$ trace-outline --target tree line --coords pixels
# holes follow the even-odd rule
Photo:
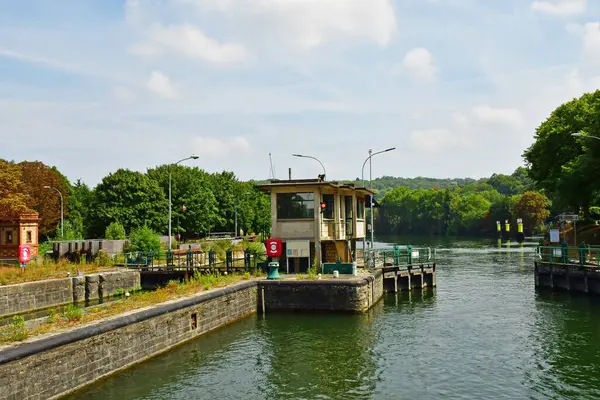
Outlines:
[[[92,188],[80,180],[72,183],[54,167],[50,167],[38,161],[17,163],[0,159],[0,217],[9,217],[32,211],[38,212],[40,217],[40,239],[68,240],[105,237],[107,233],[120,236],[121,228],[128,234],[137,229],[146,227],[160,234],[168,234],[168,201],[169,169],[171,169],[172,225],[172,235],[181,234],[182,238],[195,238],[203,236],[210,232],[234,232],[236,210],[238,230],[260,233],[270,230],[270,197],[256,188],[255,183],[239,181],[232,172],[208,173],[196,167],[164,165],[149,169],[145,173],[120,169],[104,177],[96,187]],[[57,191],[62,194],[64,203],[64,236],[60,235],[60,197]],[[55,189],[44,189],[45,185]]]
[[[512,175],[494,174],[490,178],[478,181],[472,181],[461,184],[457,182],[446,188],[413,189],[406,187],[393,188],[387,191],[380,202],[381,206],[378,212],[376,228],[380,233],[406,235],[410,234],[427,235],[475,235],[493,233],[496,229],[496,221],[508,220],[513,223],[520,217],[529,232],[542,230],[541,226],[549,215],[550,201],[544,194],[533,190],[533,183],[529,178],[526,171],[521,166]]]

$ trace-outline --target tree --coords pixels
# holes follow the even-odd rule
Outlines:
[[[172,166],[164,165],[147,171],[147,175],[160,186],[168,200],[169,168],[171,168],[172,185],[172,230],[173,234],[181,233],[191,235],[199,235],[210,231],[215,225],[218,219],[219,208],[212,190],[212,183],[211,176],[199,168],[180,165]]]
[[[109,240],[122,240],[126,239],[126,234],[125,229],[122,224],[116,221],[112,221],[106,229],[105,234],[105,238]]]
[[[53,234],[59,226],[61,214],[61,200],[59,194],[54,190],[44,189],[45,185],[55,188],[60,191],[63,197],[63,206],[64,216],[68,216],[69,185],[68,180],[54,167],[50,167],[38,161],[31,162],[26,161],[19,164],[22,171],[22,190],[28,197],[29,201],[28,206],[38,212],[40,220],[39,227],[39,232],[40,236]]]
[[[541,224],[549,217],[550,213],[549,209],[550,202],[546,196],[538,192],[528,191],[518,197],[513,206],[513,215],[518,218],[522,218],[525,227],[528,227],[533,230]]]
[[[578,211],[581,207],[586,215],[591,202],[600,185],[596,177],[600,169],[600,144],[597,140],[582,138],[574,139],[571,134],[577,132],[582,132],[596,136],[600,136],[600,90],[593,93],[587,93],[580,97],[563,104],[553,111],[549,118],[537,128],[534,143],[525,151],[524,156],[529,168],[529,175],[534,181],[538,189],[544,189],[556,204],[564,208],[573,208]]]
[[[66,220],[72,225],[74,230],[78,231],[82,237],[89,237],[90,218],[93,201],[93,193],[88,186],[79,179],[75,183],[69,186],[69,195],[67,205],[69,212]]]
[[[156,182],[144,174],[124,169],[120,169],[105,177],[95,189],[94,194],[92,218],[93,222],[92,229],[95,236],[103,235],[107,226],[114,221],[119,221],[128,232],[146,225],[151,229],[158,232],[167,232],[167,200],[164,193]]]
[[[24,192],[22,186],[22,172],[20,166],[0,159],[0,219],[14,218],[23,213],[34,212],[28,205],[30,201],[29,197]]]

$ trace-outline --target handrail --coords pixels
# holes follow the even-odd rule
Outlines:
[[[593,246],[581,245],[578,247],[562,245],[564,246],[538,246],[535,251],[535,256],[542,262],[565,265],[576,265],[590,267],[600,268],[600,246]]]
[[[432,264],[435,263],[435,249],[430,247],[414,247],[410,245],[403,246],[395,245],[393,248],[386,248],[369,250],[365,256],[365,265],[372,269],[388,266],[403,266],[410,267],[414,265]]]

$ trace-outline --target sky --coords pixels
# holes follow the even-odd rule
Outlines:
[[[296,153],[317,157],[325,166],[328,180],[361,178],[361,168],[369,153],[396,146],[396,150],[372,158],[372,177],[384,176],[456,178],[465,177],[481,178],[496,173],[509,173],[523,164],[522,153],[533,142],[536,127],[560,104],[600,87],[600,1],[572,0],[60,0],[0,0],[0,158],[18,161],[35,159],[56,167],[71,180],[81,179],[93,187],[106,175],[122,167],[140,171],[197,154],[199,159],[185,162],[210,172],[232,170],[241,180],[270,178],[270,152],[276,178],[287,179],[290,167],[294,178],[313,178],[323,170],[317,161],[292,157]]]

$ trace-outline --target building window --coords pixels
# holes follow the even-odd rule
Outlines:
[[[13,235],[11,231],[7,232],[6,233],[6,244],[13,244]]]
[[[364,219],[365,215],[365,203],[364,199],[358,199],[357,197],[357,219]]]
[[[346,219],[352,219],[353,217],[353,204],[352,200],[353,200],[352,196],[345,196],[345,215]]]
[[[277,196],[277,219],[314,219],[314,212],[315,208],[314,193],[279,193]]]
[[[323,211],[323,218],[326,219],[334,219],[334,206],[335,202],[334,199],[334,195],[330,194],[324,194],[323,197],[323,202],[325,205],[325,207]]]
[[[26,234],[26,243],[32,243],[32,233],[31,231],[27,231]]]

